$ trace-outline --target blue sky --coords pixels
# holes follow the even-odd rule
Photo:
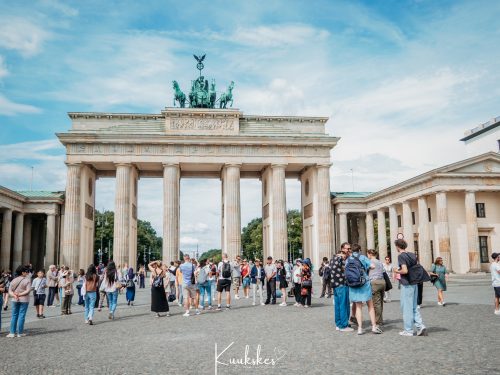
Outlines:
[[[205,74],[217,80],[219,91],[234,79],[235,106],[248,114],[329,115],[328,133],[343,138],[332,154],[331,185],[335,191],[352,190],[351,167],[354,171],[354,190],[374,191],[433,168],[465,157],[463,145],[458,141],[465,130],[500,114],[499,102],[500,94],[500,2],[492,1],[248,1],[173,2],[163,1],[68,1],[47,0],[43,1],[0,1],[0,183],[15,190],[29,187],[30,166],[35,166],[34,189],[63,190],[65,184],[64,151],[53,134],[69,129],[70,123],[66,113],[72,111],[142,112],[156,113],[172,103],[171,81],[176,78],[184,88],[195,75],[193,53],[207,53]],[[181,222],[184,246],[217,247],[219,220],[218,203],[219,181],[183,181]],[[161,215],[154,204],[161,196],[161,180],[141,180],[139,215],[161,228]],[[260,195],[258,181],[244,181],[242,185],[243,223],[260,213],[253,203]],[[110,208],[114,193],[112,180],[99,180],[98,185],[98,206]],[[298,182],[290,181],[287,199],[289,207],[298,207]],[[198,194],[212,194],[215,199],[201,205],[192,197]]]

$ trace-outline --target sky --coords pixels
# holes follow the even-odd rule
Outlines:
[[[465,131],[500,114],[500,1],[399,0],[373,1],[199,1],[186,3],[175,1],[0,1],[0,185],[15,189],[64,190],[66,174],[64,162],[65,150],[54,135],[71,128],[67,112],[94,111],[159,113],[164,107],[172,105],[171,81],[175,79],[186,89],[197,73],[192,55],[206,53],[204,73],[222,87],[235,80],[234,106],[247,114],[328,116],[327,133],[342,138],[332,152],[331,191],[376,191],[434,168],[466,158],[464,146],[459,140]],[[191,179],[181,181],[181,249],[203,249],[220,247],[220,181]],[[160,179],[140,179],[138,216],[151,222],[161,236],[162,225],[162,184]],[[260,215],[260,181],[241,180],[242,226]],[[100,179],[97,183],[97,209],[114,209],[114,179]],[[287,182],[287,208],[300,208],[300,186],[295,179]]]

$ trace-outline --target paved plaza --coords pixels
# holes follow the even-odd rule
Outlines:
[[[136,307],[127,307],[124,295],[120,295],[116,321],[108,321],[106,312],[96,312],[95,326],[83,324],[82,307],[73,306],[73,315],[60,317],[58,308],[47,309],[47,319],[41,320],[36,319],[34,308],[30,305],[26,326],[27,337],[11,339],[5,338],[10,312],[2,315],[1,360],[0,374],[215,374],[216,344],[218,357],[217,374],[266,374],[279,372],[317,374],[372,374],[399,373],[468,374],[495,373],[499,367],[498,350],[500,317],[493,315],[492,292],[487,276],[455,276],[450,283],[446,307],[436,306],[434,288],[429,286],[424,289],[423,319],[429,330],[429,336],[409,338],[398,335],[402,325],[397,290],[393,291],[393,302],[384,305],[384,334],[380,335],[335,332],[333,321],[332,299],[313,298],[313,309],[272,306],[252,306],[251,300],[242,299],[235,301],[230,311],[212,311],[188,318],[182,317],[183,310],[176,305],[171,307],[172,317],[155,318],[149,309],[149,289],[138,290]],[[245,357],[246,344],[248,348],[247,357],[251,360],[257,358],[257,351],[260,345],[260,365],[244,367],[230,362]],[[365,327],[369,327],[365,309]]]

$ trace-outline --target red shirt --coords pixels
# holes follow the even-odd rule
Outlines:
[[[241,272],[242,277],[244,277],[248,275],[249,273],[249,265],[247,265],[242,267]]]

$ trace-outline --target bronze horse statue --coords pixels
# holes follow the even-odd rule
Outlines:
[[[177,81],[174,80],[172,83],[173,83],[173,87],[175,91],[174,96],[174,105],[175,107],[175,102],[178,101],[181,108],[184,108],[185,106],[186,99],[186,95],[182,92]]]
[[[231,108],[233,104],[233,100],[232,91],[234,87],[234,81],[231,81],[230,85],[228,86],[228,90],[220,96],[219,103],[219,108],[226,108],[228,103],[230,102],[230,104]]]

